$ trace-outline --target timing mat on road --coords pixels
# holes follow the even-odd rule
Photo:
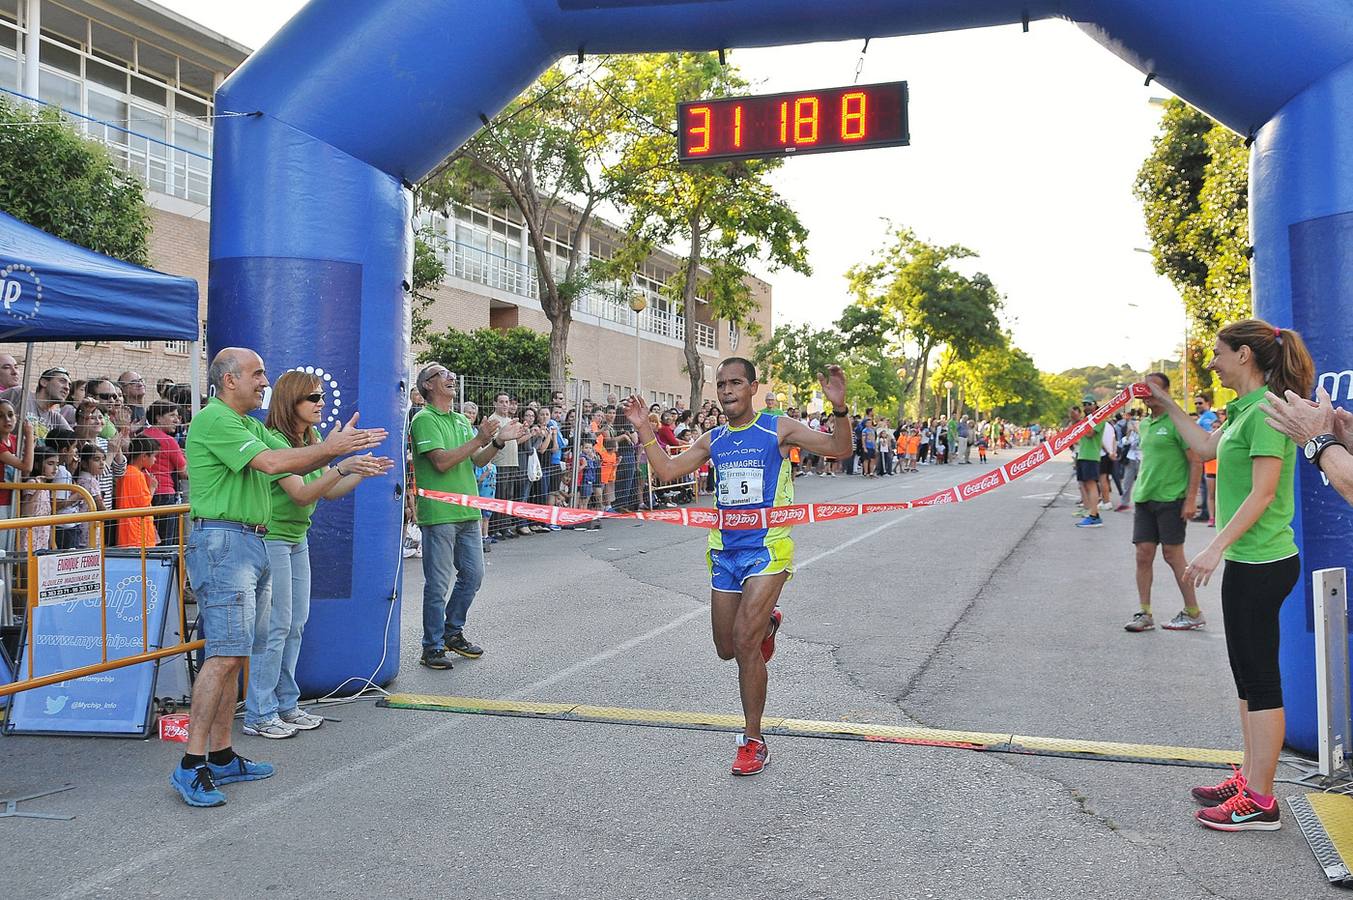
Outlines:
[[[990,733],[826,720],[809,720],[768,716],[763,719],[763,733],[771,735],[874,742],[1116,762],[1205,767],[1224,767],[1242,763],[1241,751],[1039,737],[1007,733]],[[525,718],[568,722],[706,730],[740,733],[744,728],[741,715],[593,706],[569,703],[520,701],[419,694],[392,694],[377,703],[386,708]]]

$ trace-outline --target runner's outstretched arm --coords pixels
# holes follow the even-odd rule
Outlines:
[[[626,418],[635,429],[652,470],[661,482],[675,482],[697,470],[709,460],[709,432],[704,432],[691,447],[677,456],[669,456],[664,448],[658,446],[656,436],[648,419],[647,409],[641,397],[631,396],[622,404]]]
[[[848,410],[845,400],[846,385],[844,373],[840,366],[833,365],[824,373],[819,374],[819,383],[825,398],[831,402],[837,422],[831,434],[825,434],[809,428],[801,422],[781,416],[777,418],[777,429],[782,445],[795,446],[809,453],[841,459],[850,456],[852,449],[852,435]]]

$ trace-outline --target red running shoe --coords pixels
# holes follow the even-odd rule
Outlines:
[[[762,642],[761,649],[763,660],[768,663],[775,653],[775,647],[776,635],[783,620],[783,615],[781,610],[776,606],[770,614],[771,632]]]
[[[1281,828],[1279,813],[1279,805],[1275,797],[1272,801],[1271,806],[1266,808],[1258,804],[1246,789],[1241,791],[1219,806],[1199,810],[1194,816],[1200,824],[1211,829],[1231,832],[1251,830],[1273,831]]]
[[[1193,797],[1201,806],[1212,807],[1220,805],[1245,790],[1245,780],[1239,769],[1233,766],[1233,774],[1222,782],[1214,786],[1195,787],[1190,791]]]
[[[748,776],[758,774],[769,765],[770,756],[767,744],[762,740],[754,738],[749,738],[745,735],[739,735],[737,742],[738,747],[736,756],[731,770],[733,775],[742,776]]]

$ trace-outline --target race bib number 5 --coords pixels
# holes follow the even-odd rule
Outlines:
[[[759,468],[730,466],[719,469],[717,500],[720,507],[759,506],[763,501],[763,469]]]

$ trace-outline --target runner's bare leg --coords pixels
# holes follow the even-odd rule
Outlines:
[[[739,686],[745,721],[745,736],[761,739],[761,722],[767,694],[767,667],[761,655],[761,644],[769,632],[770,615],[790,574],[782,572],[774,575],[753,576],[745,581],[743,594],[712,591],[711,612],[716,649],[721,659],[737,659],[739,670]]]

